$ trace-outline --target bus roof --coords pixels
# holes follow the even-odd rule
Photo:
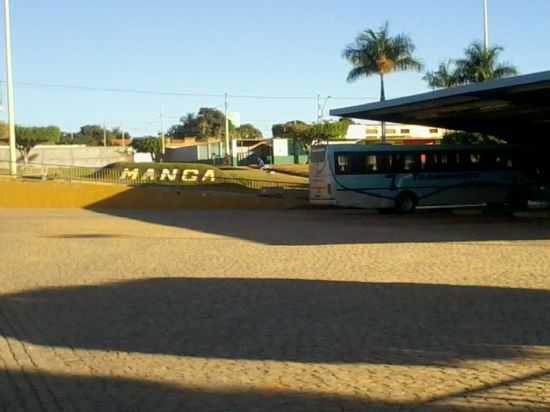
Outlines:
[[[525,147],[514,145],[435,145],[410,145],[370,144],[357,144],[353,145],[345,144],[332,144],[330,145],[318,145],[312,146],[312,152],[316,149],[328,149],[328,152],[337,152],[341,151],[350,152],[381,152],[392,151],[399,152],[422,151],[426,152],[435,151],[492,151],[496,150],[505,151],[515,151],[525,149]]]

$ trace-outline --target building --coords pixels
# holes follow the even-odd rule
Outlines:
[[[411,125],[395,123],[386,123],[386,142],[394,144],[435,144],[440,142],[444,137],[446,130],[441,128],[425,126]],[[354,124],[349,127],[346,139],[371,144],[380,143],[382,138],[382,127],[380,123],[368,123],[366,124]]]

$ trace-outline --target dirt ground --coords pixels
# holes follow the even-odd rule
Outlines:
[[[349,210],[209,211],[166,211],[0,210],[0,411],[431,411],[550,411],[550,222],[546,220],[521,220],[503,216],[454,215],[445,211],[425,211],[413,216],[381,215]]]

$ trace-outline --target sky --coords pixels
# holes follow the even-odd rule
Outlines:
[[[350,66],[341,56],[342,49],[363,29],[380,27],[387,19],[393,33],[407,33],[417,45],[416,54],[430,70],[450,57],[459,57],[469,43],[482,38],[482,0],[387,0],[383,1],[349,0],[342,2],[323,0],[234,0],[230,1],[134,0],[11,0],[16,123],[26,125],[57,125],[67,131],[76,131],[82,124],[106,124],[107,128],[121,127],[136,136],[155,134],[177,122],[179,117],[202,107],[224,108],[224,93],[229,93],[229,112],[239,112],[243,123],[254,123],[269,136],[272,123],[298,119],[312,122],[317,116],[316,96],[320,94],[327,110],[374,101],[379,95],[379,80],[372,78],[349,84],[345,80]],[[490,42],[505,47],[502,60],[515,64],[523,74],[550,69],[550,54],[546,49],[550,31],[550,0],[490,0]],[[396,73],[387,78],[387,97],[392,98],[427,91],[421,73]],[[91,89],[119,89],[155,92],[139,93],[104,91]],[[5,118],[5,89],[3,85],[1,115]],[[0,77],[6,79],[2,51]],[[248,98],[235,96],[266,96],[271,98]],[[69,86],[87,87],[89,91]]]

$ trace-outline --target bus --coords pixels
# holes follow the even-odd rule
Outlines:
[[[474,205],[512,205],[516,207],[527,206],[531,189],[540,171],[533,162],[529,162],[529,154],[525,148],[508,145],[485,146],[479,145],[466,146],[460,145],[401,145],[329,144],[312,146],[310,160],[310,203],[316,205],[329,205],[354,208],[393,209],[402,213],[413,213],[417,207],[427,206]]]

